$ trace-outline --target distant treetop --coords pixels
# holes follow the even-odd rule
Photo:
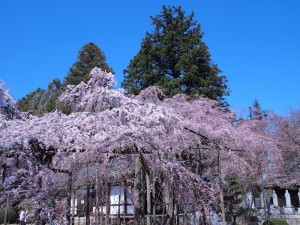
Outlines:
[[[64,84],[66,85],[70,84],[72,85],[76,85],[83,81],[87,84],[89,74],[91,70],[95,67],[101,68],[103,71],[110,72],[114,73],[113,72],[112,68],[106,63],[106,58],[103,52],[97,45],[92,42],[88,42],[90,43],[85,44],[80,50],[77,57],[77,61],[73,64],[64,80]]]
[[[46,90],[38,88],[34,91],[30,93],[25,97],[18,101],[18,106],[21,111],[25,112],[29,112],[34,115],[41,116],[48,112],[52,112],[56,110],[58,106],[57,101],[59,97],[66,89],[66,85],[76,85],[83,81],[83,82],[88,83],[90,78],[89,74],[94,67],[98,67],[107,72],[113,72],[112,68],[107,65],[105,56],[102,50],[94,43],[91,42],[84,45],[80,50],[78,54],[78,60],[73,65],[65,78],[63,84],[59,79],[55,79],[48,84],[48,89]]]

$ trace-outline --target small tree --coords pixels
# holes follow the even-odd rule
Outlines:
[[[152,85],[156,85],[163,89],[167,97],[171,97],[179,93],[184,93],[191,96],[198,95],[203,95],[215,100],[223,100],[223,96],[229,94],[226,84],[227,80],[225,76],[219,76],[220,72],[216,64],[212,63],[210,54],[206,45],[202,39],[203,35],[200,26],[194,18],[194,13],[187,15],[180,7],[163,6],[161,13],[156,16],[151,18],[154,30],[146,33],[146,37],[143,39],[140,50],[134,58],[130,62],[128,66],[124,71],[124,80],[121,85],[127,92],[136,95],[142,90]]]
[[[249,119],[261,120],[266,119],[266,118],[268,115],[267,111],[262,109],[260,104],[259,103],[257,99],[255,99],[252,106],[250,107],[249,108],[249,116],[248,114]]]
[[[225,184],[223,188],[224,192],[224,197],[225,203],[227,207],[231,213],[239,208],[239,205],[242,201],[245,194],[245,190],[244,186],[239,183],[235,175],[228,175],[226,177],[225,175],[226,186]]]
[[[3,222],[9,222],[9,224],[12,223],[16,222],[18,217],[18,215],[16,211],[11,208],[8,208],[7,213],[7,217],[6,219],[8,220],[4,221],[5,216],[5,212],[6,210],[2,208],[0,208],[0,223],[3,224],[5,223]]]
[[[10,95],[9,90],[6,90],[5,87],[6,84],[2,81],[0,79],[0,114],[4,115],[8,118],[12,119],[14,117],[18,114],[18,111],[15,106],[16,102],[14,98]]]

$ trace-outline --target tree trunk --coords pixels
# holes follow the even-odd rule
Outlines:
[[[148,174],[146,174],[146,178],[147,192],[147,225],[151,225],[151,193],[150,182],[150,178]]]
[[[90,206],[90,187],[91,186],[87,185],[87,192],[86,207],[86,225],[90,225],[90,214],[89,210]]]
[[[187,216],[186,209],[186,205],[184,205],[183,214],[183,224],[186,225],[187,225]]]
[[[172,188],[166,187],[164,189],[164,198],[166,205],[166,213],[168,217],[167,224],[173,225],[174,221],[174,206],[173,197]]]
[[[72,207],[72,225],[76,224],[75,223],[75,203],[76,195],[76,191],[73,191]]]
[[[96,179],[95,192],[96,198],[95,196],[96,200],[95,198],[96,201],[95,210],[95,224],[98,225],[99,225],[99,185],[98,170],[98,165],[96,168]]]
[[[141,174],[141,225],[145,225],[145,216],[146,200],[146,180],[145,176],[146,178],[145,170],[143,166],[143,165],[142,163]]]
[[[135,172],[134,191],[134,225],[141,225],[141,219],[145,219],[140,217],[142,217],[142,212],[141,197],[141,193],[142,183],[141,179],[142,167],[141,155],[137,156],[135,164]]]
[[[224,196],[222,186],[221,184],[220,189],[220,197],[221,209],[221,213],[222,225],[226,225],[225,217],[225,213],[224,200]]]
[[[174,211],[175,217],[175,224],[178,225],[179,223],[179,219],[178,204],[177,203],[173,204],[175,205]]]
[[[9,196],[11,195],[7,194],[6,205],[4,217],[4,225],[7,225],[7,219],[9,204]]]
[[[71,215],[70,217],[71,211],[71,203],[72,187],[72,176],[71,172],[66,175],[68,175],[67,190],[67,217],[66,215],[68,224],[71,224]]]
[[[221,213],[222,225],[226,225],[225,216],[224,198],[222,183],[222,165],[220,152],[221,150],[218,146],[218,168],[219,180],[220,196],[221,209]]]
[[[106,186],[106,210],[105,221],[105,225],[109,225],[110,223],[110,188],[108,184]]]
[[[153,225],[156,225],[156,212],[155,197],[155,184],[154,182],[154,186],[152,194],[153,201],[152,210],[152,217]]]

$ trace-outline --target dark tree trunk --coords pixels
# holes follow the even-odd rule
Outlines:
[[[147,225],[151,225],[151,191],[150,182],[150,178],[148,174],[146,174],[146,178],[147,194]]]
[[[98,225],[99,225],[99,193],[100,195],[99,190],[99,185],[100,187],[99,182],[98,171],[98,167],[96,167],[96,180],[95,193],[96,197],[94,198],[96,198],[95,215],[95,224]]]
[[[134,225],[141,225],[142,223],[141,221],[145,219],[140,217],[142,217],[142,210],[141,197],[142,179],[141,181],[142,165],[141,156],[137,156],[135,164],[135,172],[134,191]]]
[[[70,217],[71,209],[71,203],[72,187],[72,174],[70,173],[68,173],[68,177],[67,190],[67,217],[66,215],[68,223],[69,224],[71,224],[71,215]]]
[[[173,196],[172,189],[167,187],[165,187],[164,190],[164,199],[166,206],[166,213],[168,217],[167,224],[173,225],[174,223],[174,209]]]
[[[108,184],[106,186],[106,210],[105,221],[105,225],[109,225],[110,223],[110,188]]]
[[[9,204],[9,199],[10,195],[8,193],[7,198],[5,211],[4,218],[4,225],[7,225],[7,219]]]
[[[222,164],[221,155],[220,151],[221,151],[220,147],[217,147],[218,155],[218,167],[219,181],[220,195],[221,211],[222,211],[221,213],[222,225],[226,225],[225,216],[225,212],[224,197],[222,181]]]
[[[90,201],[90,187],[88,184],[87,188],[87,192],[86,207],[86,214],[85,212],[86,216],[86,225],[90,225],[90,211],[89,213],[90,203],[89,205]]]

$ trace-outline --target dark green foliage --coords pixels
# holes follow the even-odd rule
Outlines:
[[[58,98],[62,93],[63,92],[63,88],[61,83],[59,79],[54,79],[53,81],[48,84],[48,89],[46,90],[39,88],[25,97],[18,101],[18,106],[21,111],[25,112],[29,112],[34,115],[38,116],[42,116],[44,113],[51,112],[56,110],[56,102]]]
[[[151,17],[154,30],[147,33],[141,44],[141,48],[135,57],[131,60],[129,65],[124,71],[124,80],[121,85],[128,93],[136,95],[142,90],[152,85],[160,86],[168,97],[172,96],[178,93],[185,93],[191,96],[198,95],[203,95],[215,100],[223,100],[223,96],[229,94],[226,83],[227,81],[225,76],[219,76],[220,71],[216,64],[212,63],[210,54],[206,45],[202,40],[203,34],[199,25],[194,19],[194,13],[186,16],[184,11],[180,7],[163,6],[162,12],[155,17]]]
[[[239,209],[238,208],[238,204],[240,204],[241,203],[243,199],[245,194],[245,190],[243,186],[237,181],[236,176],[230,175],[228,175],[224,178],[227,184],[225,187],[225,184],[223,188],[224,196],[224,200],[227,207],[226,208],[230,211]]]
[[[68,74],[65,78],[64,83],[64,85],[76,85],[80,83],[82,81],[87,82],[89,73],[94,67],[98,67],[107,72],[113,72],[112,68],[108,66],[106,62],[106,58],[104,54],[100,48],[95,44],[91,42],[82,47],[79,52],[77,58],[77,62],[74,63],[70,69]]]
[[[7,219],[8,224],[13,223],[15,223],[17,221],[18,217],[18,215],[16,211],[11,208],[8,208]],[[0,208],[0,224],[3,224],[4,222],[5,212],[5,208]]]
[[[31,93],[27,94],[27,96],[18,101],[18,106],[21,111],[25,112],[29,112],[34,115],[41,116],[45,113],[54,111],[58,108],[64,113],[68,114],[71,112],[69,108],[61,106],[57,104],[57,100],[62,93],[65,89],[66,85],[73,84],[77,84],[82,81],[87,82],[89,72],[96,66],[100,68],[109,72],[112,72],[112,69],[106,64],[104,54],[98,46],[90,42],[82,47],[78,54],[78,61],[74,63],[67,76],[66,76],[63,85],[59,79],[55,79],[48,84],[47,90],[39,88]]]
[[[255,209],[249,208],[245,208],[247,209],[244,209],[242,216],[245,223],[245,224],[250,225],[259,225],[259,218],[257,217],[258,211]]]
[[[270,219],[272,220],[268,220],[263,223],[263,225],[287,225],[289,224],[285,221],[280,219]]]

